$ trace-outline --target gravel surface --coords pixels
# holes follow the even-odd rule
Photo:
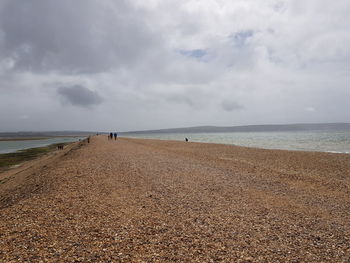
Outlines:
[[[350,262],[350,155],[338,154],[255,149],[223,145],[121,138],[116,141],[108,141],[106,136],[92,137],[91,143],[79,143],[28,164],[23,168],[0,175],[0,258],[0,262]]]

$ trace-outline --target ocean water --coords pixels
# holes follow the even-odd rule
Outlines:
[[[344,153],[350,153],[350,131],[299,131],[297,132],[241,132],[219,133],[182,133],[134,134],[122,134],[123,137],[152,139],[173,140],[183,141],[187,137],[190,141],[195,142],[215,143],[236,145],[250,147],[269,149],[278,149],[289,150],[310,151]]]
[[[0,141],[0,154],[2,153],[6,153],[15,152],[19,150],[27,149],[32,148],[42,147],[53,144],[60,143],[66,143],[78,141],[80,139],[85,139],[85,137],[58,137],[56,138],[45,139],[39,140],[26,140],[20,141],[22,140],[14,141]]]

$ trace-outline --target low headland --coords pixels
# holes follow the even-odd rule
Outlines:
[[[21,167],[0,173],[0,237],[0,262],[223,262],[350,262],[350,154],[268,150],[216,144],[121,138],[108,141],[106,136],[93,136],[90,141],[72,143],[61,151],[54,151]]]

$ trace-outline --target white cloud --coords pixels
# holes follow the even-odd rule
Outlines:
[[[309,112],[314,112],[317,110],[313,107],[306,107],[305,110]]]

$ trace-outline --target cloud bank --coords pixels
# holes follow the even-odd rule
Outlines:
[[[274,123],[317,122],[350,122],[348,115],[350,109],[349,98],[350,35],[349,0],[340,0],[335,3],[323,0],[270,0],[258,2],[251,0],[207,0],[199,1],[191,0],[113,1],[79,0],[75,1],[35,0],[30,1],[0,0],[0,113],[1,131],[22,130],[82,129],[97,130],[136,130],[203,125],[236,125]]]

